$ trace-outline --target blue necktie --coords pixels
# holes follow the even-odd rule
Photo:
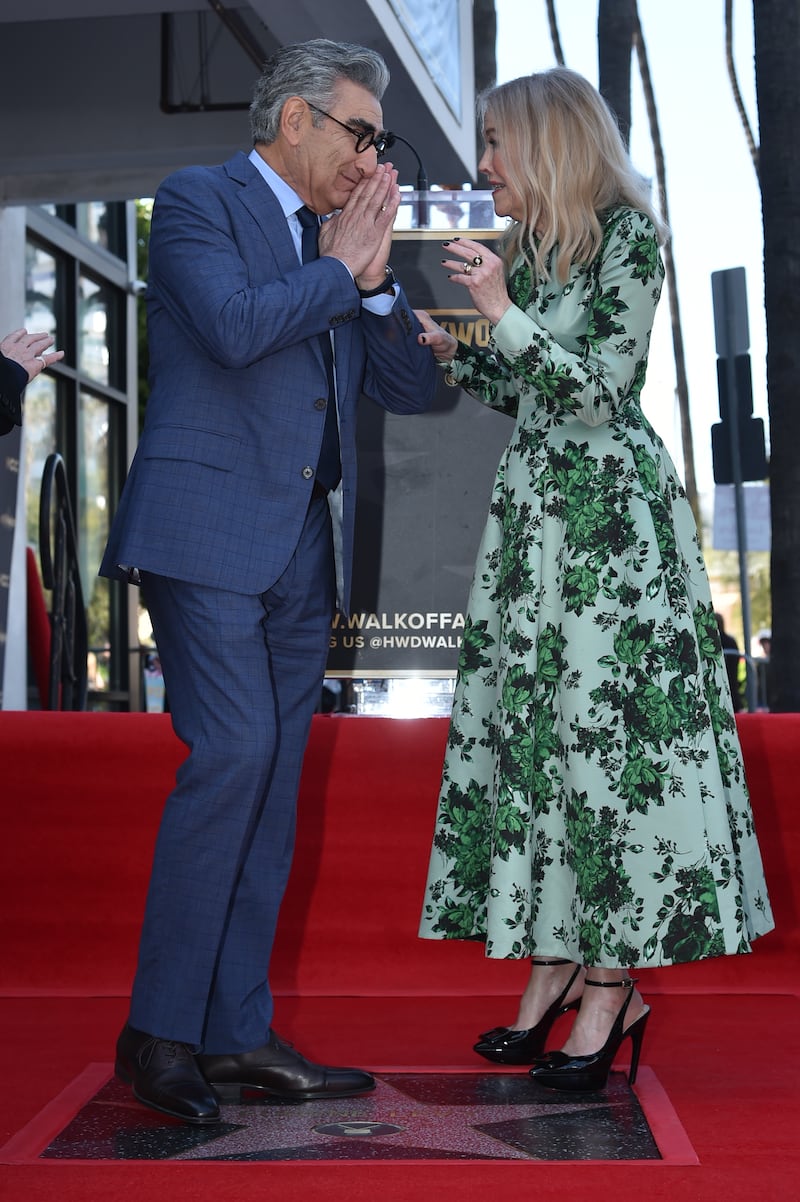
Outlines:
[[[334,378],[334,367],[330,335],[325,333],[318,335],[326,370],[328,385],[328,394],[322,443],[317,468],[317,481],[329,491],[337,486],[341,477],[341,465]],[[302,228],[302,241],[301,246],[303,263],[311,262],[319,257],[318,243],[319,217],[304,205],[296,213]]]

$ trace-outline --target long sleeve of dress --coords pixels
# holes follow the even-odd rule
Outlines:
[[[532,286],[528,266],[520,262],[509,279],[513,303],[493,329],[492,353],[484,354],[462,347],[447,369],[451,379],[492,407],[513,415],[523,397],[555,414],[571,414],[591,426],[612,420],[622,404],[641,391],[653,319],[664,275],[655,230],[645,214],[620,208],[607,219],[602,249],[592,265],[574,267],[565,286],[549,281]]]

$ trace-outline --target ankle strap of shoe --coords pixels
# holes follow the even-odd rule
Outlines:
[[[632,989],[639,979],[630,977],[617,981],[598,981],[592,980],[586,977],[583,984],[596,987],[618,987]]]
[[[535,966],[555,966],[574,963],[574,962],[568,959],[561,958],[547,959],[543,959],[531,957],[531,964]]]

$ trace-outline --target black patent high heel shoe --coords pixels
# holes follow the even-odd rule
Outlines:
[[[580,1002],[578,998],[565,1005],[564,1001],[582,967],[578,964],[564,989],[535,1026],[528,1029],[517,1029],[505,1027],[496,1027],[482,1034],[473,1049],[486,1059],[496,1063],[518,1065],[533,1064],[542,1053],[551,1028],[560,1015],[578,1008]],[[533,965],[552,966],[573,963],[565,959],[533,960]]]
[[[604,1046],[596,1053],[584,1056],[571,1056],[559,1051],[550,1052],[547,1058],[530,1070],[530,1075],[540,1085],[557,1090],[589,1092],[601,1090],[606,1086],[609,1073],[616,1054],[623,1040],[630,1037],[632,1046],[631,1061],[628,1079],[630,1085],[635,1084],[643,1037],[650,1011],[649,1006],[629,1027],[625,1028],[625,1017],[630,1004],[636,982],[635,978],[609,982],[598,982],[587,978],[583,984],[595,987],[620,987],[630,990],[617,1016]]]

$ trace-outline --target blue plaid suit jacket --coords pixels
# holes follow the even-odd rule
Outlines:
[[[420,327],[402,292],[387,318],[363,311],[351,274],[341,262],[326,256],[301,268],[283,212],[268,185],[243,152],[221,166],[184,169],[167,178],[156,194],[151,231],[148,324],[151,386],[145,425],[112,527],[99,574],[125,579],[124,565],[199,584],[252,594],[264,592],[279,578],[291,558],[305,518],[323,432],[324,408],[314,404],[328,392],[318,333],[334,329],[343,481],[343,555],[346,607],[353,550],[356,409],[362,393],[393,413],[423,412],[432,404],[436,369],[430,352],[416,343]]]

